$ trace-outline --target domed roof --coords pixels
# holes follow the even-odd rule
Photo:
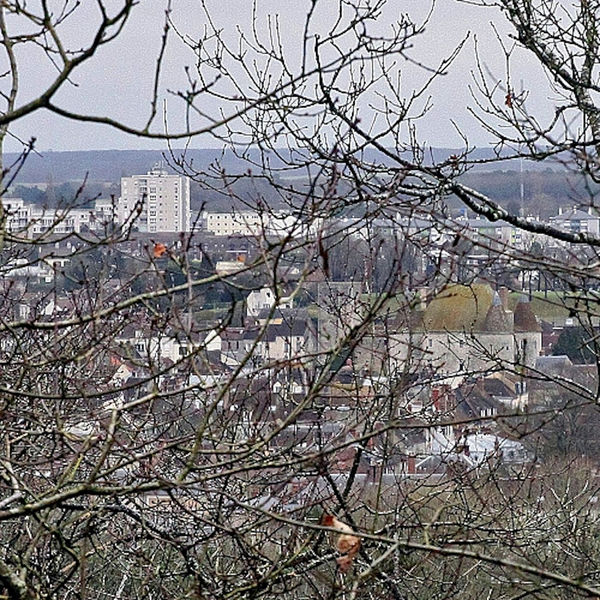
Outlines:
[[[493,304],[494,292],[489,284],[473,284],[469,286],[459,285],[451,285],[440,292],[428,305],[423,315],[423,328],[430,331],[486,331],[485,324],[488,313]]]

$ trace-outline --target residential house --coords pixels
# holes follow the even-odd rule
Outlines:
[[[291,303],[289,297],[281,297],[277,299],[273,290],[268,287],[263,287],[263,288],[251,291],[246,298],[246,313],[248,317],[258,317],[263,311],[267,311],[267,315],[277,301],[278,309],[285,309],[289,308]]]
[[[589,234],[596,236],[600,236],[600,218],[591,206],[584,210],[577,206],[573,206],[568,208],[559,207],[559,215],[550,218],[550,223],[557,228],[572,233],[582,233]]]

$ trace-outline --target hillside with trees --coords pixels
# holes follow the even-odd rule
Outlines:
[[[122,176],[144,173],[155,163],[164,162],[177,169],[176,159],[168,153],[141,150],[137,151],[106,151],[46,152],[30,157],[17,174],[11,186],[11,195],[52,207],[58,198],[72,198],[80,185],[85,181],[85,192],[90,198],[100,194],[118,194],[118,183]],[[589,203],[589,187],[581,173],[569,170],[558,161],[549,166],[524,161],[522,173],[517,161],[498,164],[477,164],[460,178],[465,185],[480,190],[510,212],[517,214],[523,209],[524,213],[547,219],[558,212],[558,207]],[[193,184],[194,206],[198,209],[204,206],[214,210],[227,210],[233,206],[241,209],[257,195],[262,195],[267,203],[278,209],[282,204],[278,192],[260,176],[260,169],[254,169],[255,178],[239,177],[247,173],[248,163],[233,153],[214,150],[188,150],[185,154],[188,161],[200,172],[207,175]],[[278,182],[292,176],[297,183],[309,184],[300,171],[295,174],[291,171],[278,177]],[[446,157],[454,154],[457,150],[431,149],[433,156]],[[475,160],[491,159],[491,152],[475,152]],[[461,207],[460,200],[450,199],[450,207]],[[16,156],[8,154],[7,158],[10,163]],[[523,189],[523,201],[521,207],[521,185]],[[232,200],[232,195],[238,197],[241,201]],[[49,185],[51,190],[50,197],[46,191]],[[596,184],[590,193],[596,193]]]

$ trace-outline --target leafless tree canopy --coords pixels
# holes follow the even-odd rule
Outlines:
[[[468,2],[494,8],[507,25],[493,29],[506,71],[491,74],[469,36],[433,66],[420,61],[419,46],[432,14],[419,22],[384,0],[310,0],[294,38],[259,0],[247,26],[223,28],[204,0],[196,2],[205,27],[191,37],[172,2],[164,2],[147,113],[136,123],[67,102],[65,93],[81,72],[122,39],[145,0],[0,0],[0,151],[18,123],[42,111],[146,139],[164,139],[168,166],[232,208],[211,225],[169,235],[144,231],[139,222],[146,196],[116,220],[117,197],[76,228],[73,215],[93,212],[85,180],[77,192],[30,216],[9,192],[37,143],[23,139],[20,157],[0,160],[0,597],[13,599],[78,598],[150,598],[495,599],[600,597],[598,399],[600,236],[597,203],[600,142],[598,1],[508,0]],[[475,169],[520,169],[539,160],[579,182],[564,213],[547,222],[508,208],[463,182]],[[473,54],[469,115],[495,141],[490,153],[477,152],[464,130],[462,148],[447,155],[422,144],[418,125],[427,118],[439,82],[461,52]],[[538,115],[516,73],[518,53],[532,53],[548,78],[552,117]],[[208,138],[221,142],[235,169],[217,161],[201,170],[182,147],[201,147]],[[33,97],[25,95],[21,82],[34,68],[52,74]],[[170,44],[185,47],[194,66],[168,64]],[[164,72],[177,67],[185,74],[186,86],[164,90]]]

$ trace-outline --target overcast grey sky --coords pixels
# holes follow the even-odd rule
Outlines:
[[[504,36],[509,30],[496,9],[479,7],[452,0],[438,0],[426,32],[416,43],[411,55],[433,67],[469,33],[470,39],[448,73],[431,87],[432,109],[419,125],[421,140],[432,145],[451,147],[462,145],[453,121],[478,145],[487,145],[491,138],[468,114],[466,107],[473,104],[469,91],[474,67],[474,40],[478,39],[480,54],[486,68],[503,80],[505,73],[503,56],[490,24],[494,23]],[[105,48],[74,77],[75,86],[66,86],[57,98],[68,108],[97,115],[109,115],[140,126],[148,112],[153,70],[163,25],[163,2],[159,0],[141,0],[121,37]],[[64,150],[162,148],[165,142],[153,142],[125,135],[108,127],[70,122],[45,112],[38,112],[13,126],[12,131],[22,139],[36,136],[38,149]],[[302,31],[301,25],[310,0],[260,0],[259,26],[265,26],[268,14],[279,14],[284,41],[291,52],[297,51]],[[214,22],[233,39],[238,27],[247,31],[252,21],[252,2],[248,0],[207,0]],[[49,81],[52,72],[39,52],[29,49],[22,51],[20,100],[24,101],[32,97]],[[519,53],[513,66],[513,78],[518,78],[530,93],[529,102],[544,112],[548,92],[543,76],[534,60],[525,53]],[[194,58],[190,50],[173,38],[168,48],[163,79],[163,89],[180,88],[185,82],[184,65],[193,66]],[[203,29],[205,19],[198,0],[174,0],[173,20],[181,32],[195,39]],[[382,32],[403,11],[418,20],[424,17],[431,5],[425,0],[390,0],[381,22]],[[75,16],[65,30],[73,46],[83,42],[90,33],[89,14],[83,14],[93,3],[89,2],[79,16]],[[318,17],[324,24],[335,15],[338,0],[321,0],[322,4]],[[402,84],[406,90],[424,76],[407,64]],[[169,123],[176,130],[182,115],[170,100],[167,104]],[[192,147],[211,147],[216,143],[208,136],[193,139]],[[5,150],[18,150],[19,146],[14,140],[8,140]],[[119,0],[110,0],[116,6]]]

